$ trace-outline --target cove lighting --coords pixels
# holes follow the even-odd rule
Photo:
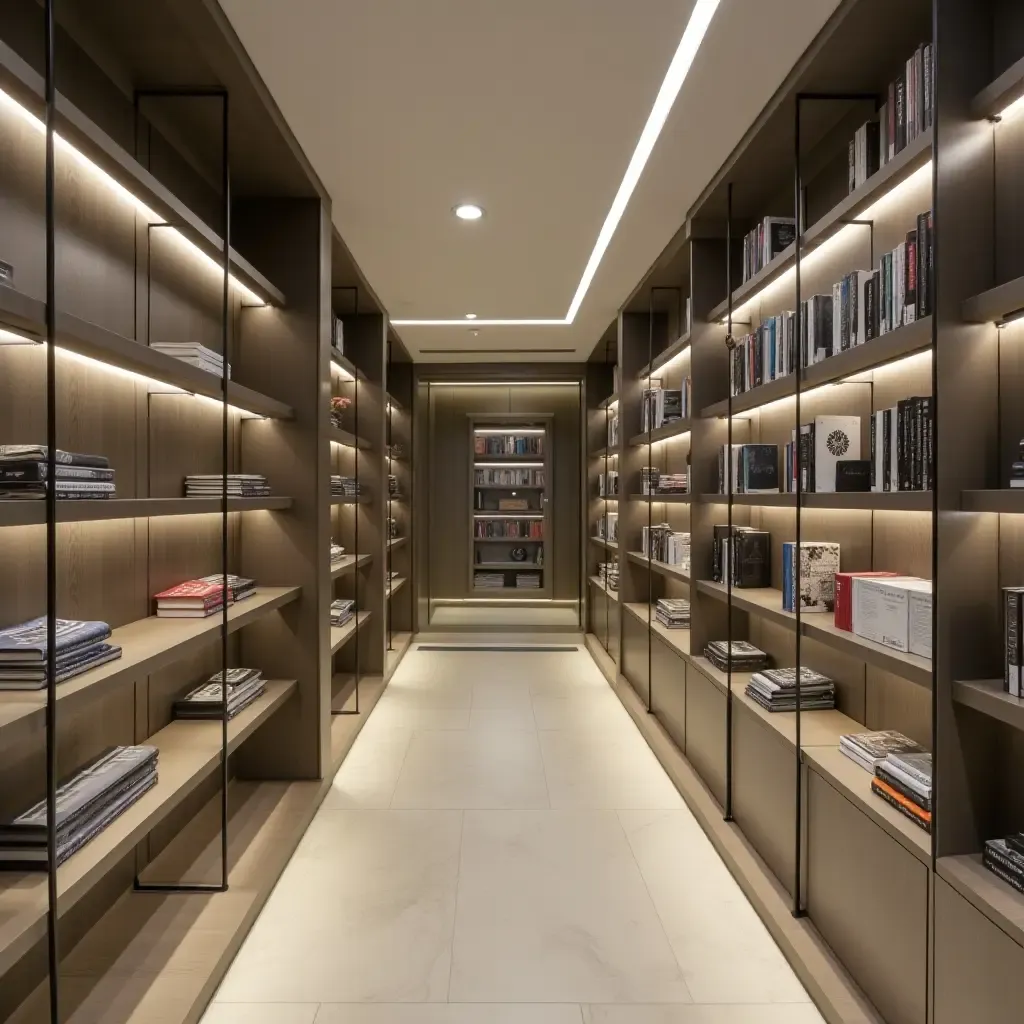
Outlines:
[[[473,313],[465,313],[465,319],[470,320],[477,320],[477,314]]]
[[[471,203],[463,203],[454,207],[453,211],[456,217],[462,220],[471,221],[479,220],[483,217],[484,211],[479,205]]]
[[[503,387],[526,386],[579,386],[580,381],[429,381],[429,385],[437,387],[483,387],[498,386]]]
[[[40,340],[5,328],[0,328],[0,345],[35,345],[40,343]]]
[[[477,462],[473,465],[478,468],[544,468],[544,462]]]
[[[996,115],[999,121],[1002,122],[1015,117],[1024,111],[1024,96],[1021,96]]]
[[[475,429],[473,433],[484,435],[499,435],[503,436],[511,434],[518,435],[542,435],[546,432],[544,428],[510,428],[508,429]]]
[[[56,131],[54,135],[55,148],[67,154],[121,200],[134,207],[139,215],[150,224],[163,224],[166,220],[147,207],[144,203],[107,172],[87,157]],[[5,106],[42,134],[46,133],[46,124],[0,88],[0,106]],[[222,272],[222,265],[196,245],[176,228],[168,227],[167,231],[187,251],[218,272]],[[250,303],[257,305],[266,305],[265,300],[230,273],[229,280]]]
[[[476,321],[483,326],[567,326],[573,323],[586,296],[675,102],[721,0],[696,0],[691,16],[659,90],[617,192],[607,214],[565,317],[561,319],[545,320],[513,319]],[[455,326],[463,321],[439,319],[393,320],[394,326]],[[455,209],[456,216],[462,216],[458,211],[472,205],[466,204]]]

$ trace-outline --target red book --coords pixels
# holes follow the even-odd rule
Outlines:
[[[883,571],[873,572],[866,572],[843,572],[835,574],[835,587],[834,594],[835,602],[834,623],[837,628],[852,632],[852,603],[853,577],[892,577],[900,575],[894,572]]]
[[[213,583],[201,580],[188,580],[155,595],[157,607],[174,608],[207,608],[223,604],[223,586],[219,583]]]

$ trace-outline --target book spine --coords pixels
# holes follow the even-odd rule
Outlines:
[[[987,849],[983,855],[983,861],[984,865],[987,869],[995,874],[1012,887],[1019,892],[1024,893],[1024,880],[1021,880],[1018,876],[996,861],[993,855]]]
[[[909,786],[890,773],[885,771],[883,766],[878,766],[876,770],[876,775],[889,786],[906,798],[928,812],[932,810],[930,799],[923,797]]]
[[[1013,697],[1021,697],[1021,659],[1022,647],[1021,638],[1024,625],[1022,613],[1024,609],[1024,593],[1012,590],[1005,590],[1004,596],[1004,689]]]
[[[884,789],[872,783],[872,791],[875,795],[880,797],[887,803],[927,832],[931,831],[930,824],[924,819],[915,814],[911,809],[907,807],[899,800],[888,793]]]

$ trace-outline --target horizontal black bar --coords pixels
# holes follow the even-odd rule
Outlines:
[[[228,891],[228,885],[217,883],[202,884],[198,883],[193,884],[181,883],[142,883],[136,880],[133,886],[133,891],[140,893],[180,893],[184,894],[207,893],[220,893]]]

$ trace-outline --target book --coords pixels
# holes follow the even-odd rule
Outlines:
[[[914,577],[884,577],[854,576],[853,581],[853,632],[866,639],[905,653],[916,653],[923,657],[930,657],[931,645],[931,582]],[[917,592],[912,603],[911,594]]]
[[[199,579],[186,581],[154,595],[158,617],[205,617],[222,609],[224,602],[224,588],[221,582],[214,583]]]
[[[895,730],[880,731],[841,735],[840,740],[840,751],[873,774],[876,767],[885,760],[889,754],[927,753],[923,747],[905,735]]]
[[[768,662],[767,654],[746,641],[710,641],[705,647],[705,656],[710,663],[721,671],[728,671],[730,662],[734,671],[747,672],[757,671],[766,667]]]
[[[1014,697],[1022,697],[1022,667],[1024,667],[1024,609],[1024,587],[1003,588],[1004,672],[1003,676],[1004,690]]]
[[[256,580],[228,573],[227,578],[229,601],[238,602],[252,596],[256,592],[257,586]],[[198,578],[198,582],[214,585],[222,593],[224,585],[224,574],[212,574]]]
[[[835,576],[840,567],[840,544],[828,542],[803,541],[800,546],[799,565],[799,601],[802,612],[833,612],[835,607]],[[783,611],[795,612],[798,598],[797,585],[796,542],[784,542],[783,547]]]
[[[45,483],[48,477],[48,463],[44,461],[30,460],[0,462],[0,487],[12,482]],[[109,482],[114,480],[114,469],[98,468],[84,466],[57,464],[55,478],[59,481],[75,480]]]
[[[27,461],[35,461],[46,462],[48,458],[48,447],[41,445],[0,445],[0,463],[17,463]],[[104,456],[68,452],[58,449],[55,453],[55,462],[64,465],[106,469],[110,467],[108,459]]]
[[[852,602],[853,588],[853,580],[857,577],[897,577],[897,573],[881,571],[868,571],[864,572],[839,572],[835,574],[834,607],[834,623],[837,628],[853,632],[853,606]]]
[[[117,645],[100,643],[83,648],[64,659],[58,659],[55,666],[55,682],[59,684],[109,662],[119,659],[122,655],[122,648]],[[46,666],[12,666],[6,663],[0,670],[0,690],[6,691],[43,689],[47,682]]]
[[[931,812],[921,807],[884,781],[876,776],[871,783],[872,792],[884,800],[926,831],[930,833],[932,817]]]
[[[0,629],[0,665],[7,664],[25,665],[45,664],[47,653],[47,625],[49,620],[45,617],[40,617],[15,626]],[[58,657],[101,642],[111,636],[111,629],[108,623],[100,621],[83,621],[58,618],[56,622],[56,648]]]
[[[886,762],[876,767],[875,774],[880,780],[925,811],[932,811],[930,790],[926,793],[916,789],[901,776],[891,770]]]

